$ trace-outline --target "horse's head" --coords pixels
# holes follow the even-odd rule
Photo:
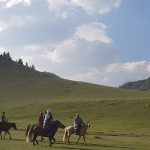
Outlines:
[[[12,123],[12,128],[16,130],[17,130],[16,124],[14,123]]]
[[[86,128],[90,128],[91,124],[90,126],[89,122],[86,122],[85,125]]]
[[[88,123],[87,125],[89,129],[91,127],[92,126]]]
[[[56,120],[56,123],[58,127],[64,129],[65,127],[64,123],[63,125],[59,120]]]

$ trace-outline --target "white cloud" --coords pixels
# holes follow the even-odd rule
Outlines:
[[[74,7],[72,6],[70,0],[47,0],[48,4],[49,11],[51,12],[55,12],[55,15],[58,17],[62,17],[64,19],[68,17],[69,13],[69,11],[71,14],[72,12],[70,12],[70,10],[71,9]]]
[[[49,52],[48,57],[52,62],[56,63],[60,63],[66,60],[66,58],[70,58],[72,54],[73,55],[74,55],[75,49],[74,50],[75,46],[74,40],[68,39],[70,40],[66,40],[62,42],[63,43],[57,45],[55,50],[51,52]]]
[[[69,0],[47,0],[49,9],[52,10],[56,10],[57,8],[57,10],[61,8],[59,7],[70,6],[70,4]]]
[[[5,2],[7,0],[0,0],[0,2]]]
[[[120,6],[121,2],[121,0],[71,0],[72,2],[78,6],[82,7],[83,9],[89,13],[96,13],[94,12],[98,13],[102,15],[109,12],[112,8],[118,8]]]
[[[30,5],[31,4],[31,0],[7,0],[3,1],[6,2],[6,8],[10,8],[14,6],[19,4],[26,5]]]
[[[90,69],[86,72],[81,73],[68,77],[69,78],[79,81],[83,81],[88,82],[105,85],[112,86],[118,86],[124,84],[125,82],[141,80],[141,79],[148,78],[150,74],[150,62],[146,61],[141,61],[137,62],[132,62],[122,63],[110,64],[105,67],[100,69],[96,68]]]
[[[147,62],[145,61],[139,61],[141,62],[137,62],[123,63],[125,64],[120,63],[116,64],[112,64],[108,66],[107,65],[106,72],[108,73],[110,73],[115,72],[113,73],[118,72],[124,72],[135,73],[135,72],[140,70],[141,68],[141,70],[147,66]]]
[[[94,23],[90,23],[82,25],[77,27],[75,32],[73,36],[69,39],[64,40],[63,42],[57,45],[56,44],[56,48],[48,54],[49,59],[55,63],[61,63],[65,61],[67,62],[71,61],[70,62],[76,59],[81,62],[84,58],[84,60],[87,64],[90,62],[89,57],[91,60],[93,59],[97,60],[100,59],[104,61],[105,58],[103,58],[104,56],[108,58],[110,57],[107,55],[111,55],[116,52],[116,49],[115,49],[111,39],[107,34],[105,30],[106,30],[106,26],[105,25],[101,23],[96,22]],[[81,60],[78,59],[80,58]]]
[[[150,64],[148,65],[146,70],[150,73]]]
[[[56,46],[53,51],[49,52],[47,58],[54,63],[63,64],[69,68],[73,65],[74,66],[74,70],[77,70],[77,68],[81,69],[97,66],[101,66],[112,61],[117,51],[115,47],[111,44],[107,44],[99,42],[96,41],[92,42],[82,39],[76,37],[76,38],[69,39],[64,41]]]
[[[7,26],[8,25],[2,22],[0,22],[0,32],[2,32]]]
[[[0,34],[2,35],[0,35],[2,39],[1,41],[4,40],[2,32],[6,34],[7,34],[7,31],[11,32],[11,29],[13,32],[13,28],[15,31],[17,27],[18,31],[20,27],[21,28],[27,26],[29,25],[27,24],[31,24],[35,21],[34,18],[33,18],[29,16],[23,16],[25,17],[18,16],[14,16],[14,17],[9,19],[6,21],[0,21]],[[8,39],[12,36],[15,36],[13,35],[9,35],[11,36],[6,39]],[[15,33],[16,36],[18,33]],[[6,41],[8,42],[10,41]]]
[[[106,30],[106,25],[105,25],[102,23],[95,22],[93,23],[85,24],[78,27],[77,26],[77,30],[75,34],[75,35],[82,39],[84,39],[91,42],[95,41],[99,41],[103,43],[110,44],[112,43],[112,39],[107,35]]]
[[[118,8],[120,6],[121,2],[121,0],[47,0],[49,8],[50,11],[54,11],[58,13],[56,14],[59,15],[63,14],[64,10],[66,13],[66,9],[68,12],[72,11],[76,12],[80,9],[84,10],[85,12],[89,14],[93,13],[97,13],[101,15],[105,14],[109,12],[110,12],[110,10],[114,8]],[[63,15],[62,16],[63,18]]]
[[[140,62],[135,62],[121,63],[108,65],[104,71],[105,76],[108,78],[107,84],[110,85],[108,84],[116,85],[120,85],[128,81],[133,81],[140,80],[146,78],[148,78],[150,74],[149,75],[150,71],[149,73],[148,69],[150,65],[150,62],[146,61],[138,61]]]

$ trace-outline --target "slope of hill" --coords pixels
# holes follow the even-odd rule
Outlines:
[[[0,58],[0,92],[1,98],[0,96],[0,101],[29,101],[33,100],[34,101],[52,99],[70,99],[68,98],[75,99],[81,98],[84,99],[109,99],[132,98],[147,97],[148,93],[131,91],[115,88],[92,84],[81,82],[79,82],[68,80],[63,79],[53,74],[43,72],[43,73],[35,70],[35,69],[30,68],[6,58]]]
[[[121,86],[120,87],[120,88],[129,89],[140,90],[144,90],[142,91],[146,90],[144,91],[149,90],[150,90],[150,78],[146,79],[133,82],[128,82]]]

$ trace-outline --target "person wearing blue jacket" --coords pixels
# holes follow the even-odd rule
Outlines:
[[[83,121],[79,114],[80,113],[77,113],[74,119],[74,122],[75,134],[79,134],[81,127],[84,126],[85,123]]]

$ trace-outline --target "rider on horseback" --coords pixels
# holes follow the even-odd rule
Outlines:
[[[77,113],[74,119],[74,122],[75,134],[78,134],[79,133],[82,126],[84,126],[85,123],[84,123],[79,114],[80,113]]]
[[[3,123],[7,123],[8,121],[5,115],[5,112],[3,112],[1,118],[1,122]]]
[[[43,125],[44,119],[43,112],[41,112],[39,117],[38,120],[38,125],[44,126]]]
[[[53,119],[51,112],[51,109],[48,109],[44,119],[43,127],[45,128],[49,126],[51,123]]]

